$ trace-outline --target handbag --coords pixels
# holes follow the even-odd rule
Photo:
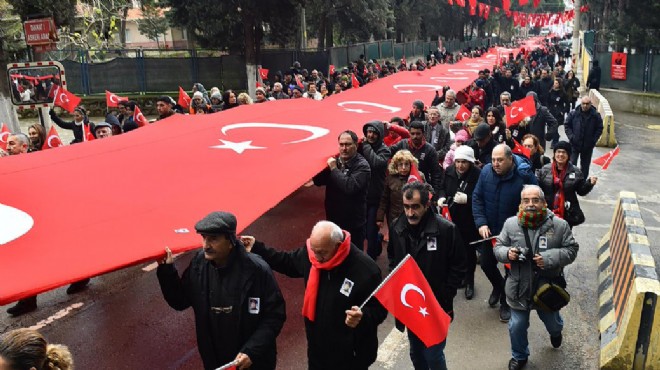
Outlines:
[[[579,205],[570,206],[564,210],[564,218],[567,223],[572,227],[577,226],[585,222],[586,219],[584,214]]]
[[[537,288],[533,291],[535,292],[532,298],[534,305],[540,310],[548,312],[555,312],[566,306],[570,301],[570,294],[565,290],[566,282],[563,276],[561,275],[555,278],[544,278],[538,277],[538,272],[535,268],[535,272],[537,283]],[[532,250],[532,247],[527,229],[524,229],[525,240],[529,249]]]

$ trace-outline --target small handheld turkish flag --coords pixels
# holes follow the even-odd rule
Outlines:
[[[335,72],[335,66],[333,65],[329,65],[329,71],[328,76],[332,76]]]
[[[72,93],[60,87],[55,94],[54,99],[54,105],[63,108],[69,112],[73,112],[76,107],[80,104],[81,99]]]
[[[51,126],[47,137],[45,142],[43,144],[41,149],[44,150],[58,147],[63,146],[63,144],[59,136],[59,135],[54,126]]]
[[[266,80],[268,79],[269,69],[261,68],[259,68],[259,74],[262,80]]]
[[[352,87],[355,88],[359,88],[360,86],[359,82],[355,74],[351,74]]]
[[[601,166],[602,170],[606,170],[612,162],[613,158],[617,156],[618,155],[620,150],[618,145],[616,148],[610,151],[604,155],[595,159],[592,163],[597,164],[595,165]]]
[[[460,109],[459,110],[456,115],[455,119],[461,121],[465,121],[470,118],[471,113],[469,109],[464,105],[461,105]]]
[[[449,207],[447,205],[443,205],[441,209],[441,213],[442,217],[443,217],[449,221],[452,221],[451,215],[449,211]]]
[[[514,143],[514,147],[512,150],[513,153],[519,154],[523,155],[529,159],[531,158],[531,153],[529,149],[520,144],[517,140],[513,139]]]
[[[442,309],[425,277],[415,261],[410,255],[406,256],[385,280],[377,290],[374,295],[390,313],[410,330],[428,347],[442,342],[446,339],[451,320],[448,314]]]
[[[179,86],[179,94],[177,103],[184,109],[189,109],[191,101],[191,99],[189,95],[184,91],[182,87]]]
[[[304,85],[301,80],[299,76],[299,75],[296,74],[295,77],[295,81],[297,85],[299,88],[304,90]]]
[[[5,123],[2,123],[2,126],[0,130],[0,149],[5,150],[7,146],[8,138],[11,132],[10,131]]]
[[[137,127],[142,127],[148,124],[149,123],[145,116],[143,114],[138,106],[136,105],[133,117],[134,122],[139,126]]]
[[[106,97],[106,103],[107,107],[117,107],[119,102],[124,101],[129,101],[128,97],[121,97],[107,90],[105,91]]]
[[[533,116],[537,114],[536,108],[536,104],[532,96],[528,96],[524,98],[513,102],[510,107],[505,106],[506,120],[507,128],[518,123],[524,119],[524,118]]]
[[[95,137],[91,131],[89,123],[83,123],[83,140],[86,141],[90,141],[95,140]]]

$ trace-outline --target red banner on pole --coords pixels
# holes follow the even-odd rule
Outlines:
[[[627,76],[627,53],[614,52],[612,53],[611,70],[611,80],[626,80]]]

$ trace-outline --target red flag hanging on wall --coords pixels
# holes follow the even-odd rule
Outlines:
[[[482,3],[478,3],[478,13],[479,17],[483,17],[485,6],[486,5]]]
[[[536,8],[540,5],[541,0],[533,0],[533,7]]]
[[[442,309],[422,272],[413,258],[408,254],[386,279],[382,286],[374,295],[393,316],[400,321],[428,347],[442,342],[446,339],[451,320],[448,314]]]
[[[529,4],[529,0],[517,0],[519,1],[519,5],[521,6],[525,6],[525,5]]]
[[[456,2],[459,6],[464,7],[466,7],[466,3],[465,0],[456,0]]]
[[[63,146],[63,144],[59,136],[59,135],[54,126],[51,126],[49,132],[45,141],[42,146],[42,150],[50,149],[58,147]]]
[[[490,7],[489,5],[485,5],[484,8],[483,18],[486,20],[488,20],[490,11]]]
[[[502,5],[504,10],[508,12],[509,10],[510,12],[511,0],[502,0]]]

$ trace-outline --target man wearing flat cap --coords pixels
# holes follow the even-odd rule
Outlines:
[[[286,318],[285,303],[280,290],[268,265],[258,256],[247,253],[245,247],[236,237],[236,217],[229,212],[212,212],[195,225],[196,232],[201,235],[203,249],[197,252],[180,278],[173,263],[172,252],[166,247],[166,257],[160,263],[157,274],[164,298],[171,307],[180,311],[192,306],[195,317],[198,348],[206,370],[215,369],[236,360],[237,369],[276,369],[276,339]]]
[[[475,164],[480,168],[492,162],[492,154],[493,150],[497,144],[494,139],[492,133],[490,126],[485,122],[478,125],[475,129],[473,133],[472,139],[465,143],[473,149],[475,158]]]

